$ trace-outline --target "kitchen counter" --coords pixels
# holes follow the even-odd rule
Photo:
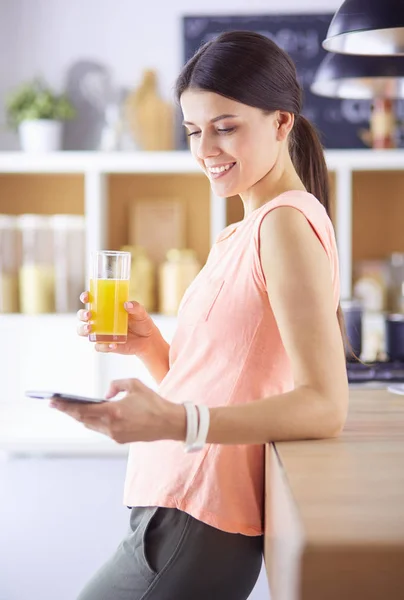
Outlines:
[[[0,404],[0,457],[7,458],[14,456],[126,456],[130,447],[126,444],[118,444],[106,436],[86,428],[81,424],[54,409],[50,409],[47,400],[24,399],[17,402]]]
[[[385,390],[350,389],[350,407],[348,419],[342,435],[337,439],[319,441],[287,442],[266,446],[266,520],[265,559],[273,600],[402,600],[404,596],[404,396],[393,395]]]

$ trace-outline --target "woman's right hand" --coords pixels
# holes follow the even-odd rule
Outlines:
[[[142,305],[135,301],[125,302],[125,308],[128,313],[128,333],[126,343],[119,343],[106,344],[96,343],[94,348],[100,352],[111,352],[126,355],[136,355],[141,357],[150,352],[153,341],[158,330],[150,316]],[[87,337],[91,332],[91,311],[84,309],[78,311],[77,315],[82,324],[78,326],[78,334],[83,337]],[[86,304],[89,300],[89,292],[83,292],[80,297],[81,303]]]

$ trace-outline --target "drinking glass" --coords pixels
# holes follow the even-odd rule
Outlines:
[[[96,251],[91,254],[90,277],[90,286],[89,309],[91,313],[90,323],[91,327],[89,338],[90,342],[113,343],[125,343],[127,339],[128,315],[123,305],[129,298],[129,287],[131,260],[131,254],[127,252],[105,251]]]

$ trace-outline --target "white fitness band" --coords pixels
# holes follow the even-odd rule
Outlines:
[[[210,415],[209,408],[205,405],[195,405],[191,403],[184,403],[187,414],[187,432],[185,444],[185,452],[196,452],[202,450],[206,442],[210,422]],[[199,424],[198,421],[198,412],[199,414]],[[195,416],[196,418],[196,424],[195,421]],[[195,428],[195,423],[196,425],[196,431]]]
[[[205,405],[196,405],[199,412],[199,425],[197,437],[195,442],[192,447],[192,451],[198,451],[202,449],[206,443],[207,436],[209,428],[210,422],[210,415],[209,408]]]
[[[198,432],[198,415],[196,407],[194,404],[185,401],[184,406],[186,410],[187,420],[186,434],[185,447],[185,451],[189,452],[196,440]]]

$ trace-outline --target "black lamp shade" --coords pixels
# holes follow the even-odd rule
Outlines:
[[[404,0],[346,0],[334,16],[322,46],[328,51],[346,54],[353,54],[377,56],[386,55],[404,55]]]
[[[328,54],[320,65],[310,90],[317,95],[335,98],[366,99],[380,98],[397,99],[404,98],[404,58],[397,56],[362,56],[338,54]]]

